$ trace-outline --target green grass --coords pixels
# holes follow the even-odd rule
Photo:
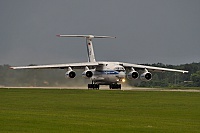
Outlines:
[[[164,89],[175,89],[188,90],[200,90],[200,87],[183,87],[179,86],[175,86],[173,87],[169,87]]]
[[[3,133],[13,132],[17,133],[30,132],[44,133],[55,132],[55,133],[62,132],[85,132],[89,133],[100,132],[106,133],[109,132],[113,133],[120,132],[157,132],[174,133],[181,132],[179,133],[188,132],[200,132],[200,93],[190,92],[154,92],[132,91],[124,91],[80,90],[61,90],[31,89],[0,89],[0,132]]]

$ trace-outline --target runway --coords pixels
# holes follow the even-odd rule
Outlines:
[[[164,88],[152,88],[136,87],[122,87],[121,91],[157,91],[170,92],[200,92],[200,90],[196,89],[170,89],[166,88],[168,89]],[[69,87],[0,87],[1,88],[5,88],[9,89],[13,88],[14,90],[14,88],[19,89],[80,89],[87,90],[88,88],[84,86],[71,86]],[[100,90],[116,90],[120,91],[121,90],[115,89],[109,89],[109,87],[107,86],[102,86],[101,85]]]

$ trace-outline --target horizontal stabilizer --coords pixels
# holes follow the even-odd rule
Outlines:
[[[57,35],[55,36],[62,37],[77,37],[90,38],[90,39],[95,38],[115,38],[117,37],[107,36],[102,36],[88,35]]]

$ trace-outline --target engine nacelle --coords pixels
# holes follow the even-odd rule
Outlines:
[[[152,78],[152,74],[151,73],[147,71],[148,72],[145,72],[140,75],[140,79],[144,81],[150,81]]]
[[[66,72],[65,75],[66,78],[75,78],[76,74],[73,70],[70,70]]]
[[[139,73],[138,72],[134,70],[134,71],[129,72],[127,76],[127,78],[131,80],[132,79],[137,79],[139,77]]]
[[[93,72],[89,70],[85,70],[82,74],[83,77],[86,78],[91,78],[93,76]]]

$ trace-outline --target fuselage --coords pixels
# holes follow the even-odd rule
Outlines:
[[[94,69],[93,70],[93,76],[91,78],[92,81],[97,84],[107,85],[111,84],[115,84],[119,82],[123,82],[125,81],[126,71],[124,67],[115,62],[102,62],[102,65]]]

